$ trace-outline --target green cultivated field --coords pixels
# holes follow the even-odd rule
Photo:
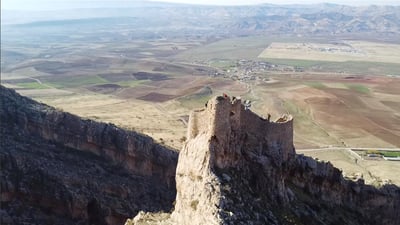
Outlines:
[[[363,85],[359,84],[347,84],[349,85],[345,85],[350,89],[356,91],[363,94],[370,94],[370,89],[367,87]]]
[[[98,76],[88,76],[83,75],[79,76],[66,76],[60,77],[54,78],[56,77],[50,77],[45,79],[46,83],[56,88],[73,88],[97,84],[104,84],[108,83],[108,81]]]
[[[324,83],[319,82],[306,82],[305,84],[310,87],[318,89],[323,89],[327,87],[323,84]]]
[[[382,154],[386,157],[400,157],[400,152],[384,151],[386,152],[382,152]]]
[[[44,85],[37,82],[29,82],[25,83],[18,83],[17,86],[28,89],[48,89],[49,87]]]

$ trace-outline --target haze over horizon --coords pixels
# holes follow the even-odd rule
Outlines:
[[[378,2],[370,0],[305,0],[301,1],[297,0],[287,0],[283,2],[279,0],[150,0],[148,1],[161,2],[170,2],[177,3],[194,4],[198,4],[207,5],[205,4],[214,5],[242,5],[265,4],[267,3],[272,4],[282,5],[293,4],[311,4],[326,3],[330,3],[348,5],[400,5],[400,1],[396,0],[382,0]]]
[[[365,1],[359,0],[308,0],[303,1],[293,0],[289,0],[284,2],[277,0],[204,0],[145,0],[141,1],[131,0],[115,0],[117,1],[102,0],[38,0],[34,1],[30,0],[3,0],[1,3],[1,10],[30,10],[34,11],[47,10],[70,9],[77,8],[108,8],[129,7],[139,3],[140,2],[159,2],[178,3],[204,5],[243,5],[266,4],[275,4],[279,5],[290,4],[306,4],[329,3],[349,5],[400,5],[400,1],[396,0],[382,0],[378,2],[369,0]]]

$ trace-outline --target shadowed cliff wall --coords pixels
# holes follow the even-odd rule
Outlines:
[[[62,112],[48,106],[33,101],[16,94],[13,90],[2,87],[2,124],[9,127],[18,126],[21,132],[26,132],[33,135],[37,135],[45,139],[57,142],[69,147],[83,151],[87,151],[99,156],[105,157],[114,162],[137,174],[157,177],[167,184],[173,187],[176,166],[178,154],[154,142],[152,138],[132,131],[127,131],[110,124],[102,123],[91,120],[84,120],[79,117],[66,112]]]
[[[175,186],[175,172],[177,160],[177,153],[157,144],[149,137],[133,132],[123,130],[111,124],[100,123],[89,120],[83,120],[71,114],[58,111],[53,108],[19,95],[15,91],[0,86],[0,167],[1,201],[0,224],[87,224],[106,225],[123,224],[126,219],[141,210],[151,211],[170,210],[176,193]]]

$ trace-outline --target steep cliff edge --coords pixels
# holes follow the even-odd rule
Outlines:
[[[154,214],[141,212],[133,220],[128,220],[126,224],[284,224],[398,224],[400,217],[398,213],[400,206],[400,189],[392,184],[378,189],[364,184],[362,179],[355,183],[344,179],[340,171],[329,163],[315,161],[311,158],[295,154],[293,143],[293,119],[289,116],[285,116],[274,122],[259,117],[244,107],[240,100],[220,96],[210,100],[205,109],[194,111],[189,120],[188,140],[180,153],[176,173],[176,184],[177,192],[175,208],[172,214]]]
[[[1,140],[0,144],[1,182],[1,209],[0,214],[1,224],[122,224],[129,217],[136,214],[140,210],[158,211],[162,210],[169,211],[176,194],[174,177],[177,161],[177,153],[155,143],[150,137],[118,128],[113,125],[82,119],[69,113],[61,112],[53,108],[19,95],[14,91],[1,86],[0,128]]]

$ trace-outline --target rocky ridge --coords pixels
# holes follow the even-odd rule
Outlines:
[[[206,108],[195,111],[191,114],[189,122],[188,139],[180,153],[176,173],[176,183],[177,193],[175,207],[173,213],[149,213],[141,212],[134,218],[127,221],[125,225],[138,224],[303,224],[383,224],[394,225],[400,221],[400,188],[394,185],[386,185],[378,189],[364,184],[363,179],[355,182],[344,179],[340,170],[334,167],[328,162],[318,162],[308,157],[296,154],[293,144],[293,119],[289,116],[285,116],[274,122],[260,117],[244,107],[240,100],[219,96],[208,101]]]
[[[276,5],[267,4],[240,6],[205,6],[149,2],[143,3],[134,3],[131,7],[113,8],[74,9],[73,11],[43,12],[9,11],[4,10],[2,23],[11,25],[4,28],[21,29],[27,28],[31,29],[47,27],[53,31],[52,26],[62,23],[64,29],[70,29],[77,25],[77,21],[81,22],[77,28],[82,27],[92,29],[93,25],[106,29],[112,26],[122,26],[136,31],[129,34],[129,38],[139,39],[143,38],[150,39],[186,37],[194,37],[200,35],[214,37],[223,36],[227,37],[255,35],[268,35],[313,37],[323,37],[352,39],[356,38],[394,41],[398,43],[400,32],[400,15],[399,6],[372,5],[368,6],[350,6],[334,4]],[[158,29],[151,31],[148,27],[154,27]],[[44,32],[35,32],[37,36]]]
[[[175,172],[177,160],[177,153],[157,144],[149,137],[134,132],[121,129],[113,125],[82,119],[69,113],[63,112],[21,96],[14,91],[1,86],[0,128],[1,136],[0,160],[1,166],[1,224],[122,224],[129,217],[136,214],[140,210],[152,211],[169,210],[175,197]]]

